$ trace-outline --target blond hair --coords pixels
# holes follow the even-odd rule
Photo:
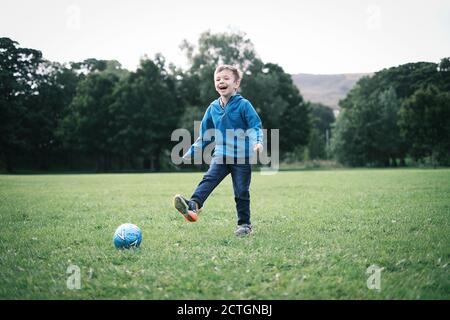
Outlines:
[[[224,70],[228,70],[232,72],[234,77],[236,81],[240,81],[242,78],[242,74],[239,69],[231,65],[223,64],[221,65],[219,65],[215,70],[214,74],[215,74]]]

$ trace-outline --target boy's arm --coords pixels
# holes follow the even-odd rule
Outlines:
[[[191,147],[185,155],[183,155],[183,159],[190,160],[195,154],[199,152],[203,152],[204,148],[212,142],[214,141],[214,136],[209,129],[213,129],[214,127],[210,110],[209,106],[202,119],[200,129],[199,136]]]
[[[257,144],[261,144],[261,146],[263,142],[263,138],[262,123],[260,118],[256,111],[250,102],[249,102],[245,104],[244,111],[244,115],[248,125],[248,129],[250,130],[249,138],[250,138],[251,145],[254,146]]]

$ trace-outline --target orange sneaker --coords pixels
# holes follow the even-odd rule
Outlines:
[[[194,222],[198,220],[198,215],[200,211],[198,208],[198,204],[196,202],[188,200],[179,194],[174,197],[174,205],[177,210],[181,213],[186,220],[190,222]]]

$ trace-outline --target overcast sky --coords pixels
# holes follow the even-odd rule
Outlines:
[[[316,0],[306,1],[270,0],[225,0],[221,1],[203,0],[129,0],[125,1],[103,0],[41,0],[37,1],[11,0],[0,0],[0,36],[10,37],[22,46],[41,50],[47,59],[61,62],[80,61],[90,57],[101,59],[116,59],[126,68],[134,71],[144,53],[151,57],[160,51],[168,61],[185,68],[187,62],[179,47],[183,38],[195,43],[201,33],[209,29],[214,32],[241,30],[250,38],[263,61],[277,63],[290,73],[313,73],[318,74],[372,72],[408,62],[426,61],[437,62],[442,58],[450,55],[450,0],[388,0]]]

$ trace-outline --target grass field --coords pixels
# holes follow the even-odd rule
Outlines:
[[[367,170],[306,171],[282,172],[272,176],[263,176],[254,171],[251,184],[253,234],[248,238],[235,238],[234,233],[236,220],[231,182],[229,177],[217,188],[208,200],[198,222],[189,224],[172,208],[172,196],[176,193],[190,195],[201,178],[202,173],[142,174],[60,175],[0,176],[0,299],[319,299],[450,299],[450,169],[428,170],[411,169],[381,170]],[[133,222],[143,230],[143,241],[140,249],[120,251],[113,247],[112,238],[115,228],[123,222]],[[368,290],[366,269],[373,263],[381,267],[381,290]],[[68,290],[66,283],[69,276],[66,272],[69,265],[77,265],[81,271],[81,290]]]

